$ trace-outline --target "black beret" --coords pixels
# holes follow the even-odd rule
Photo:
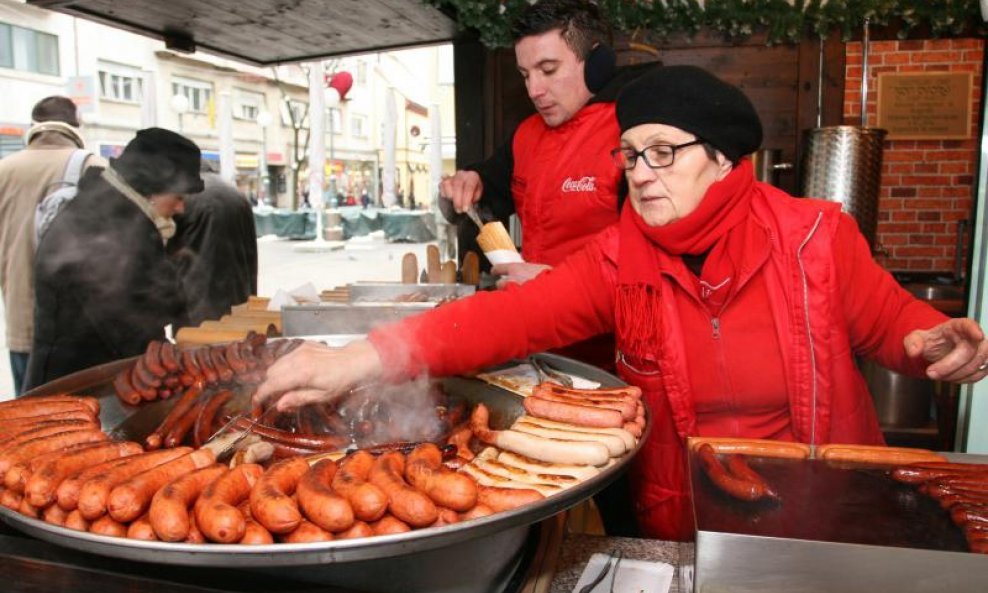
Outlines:
[[[763,137],[761,122],[751,102],[740,89],[719,79],[705,70],[694,66],[680,65],[653,68],[627,85],[618,96],[616,107],[617,116],[622,133],[630,128],[641,124],[656,123],[669,125],[691,133],[712,145],[729,159],[735,161],[759,148]]]
[[[161,128],[149,128],[138,131],[136,136],[127,145],[119,157],[112,162],[112,167],[139,193],[145,196],[154,194],[171,192],[183,194],[197,193],[203,190],[204,184],[200,176],[201,151],[195,143],[180,134]]]

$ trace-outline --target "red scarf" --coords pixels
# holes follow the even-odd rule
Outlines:
[[[658,362],[661,345],[661,270],[659,250],[674,256],[708,254],[698,281],[701,295],[712,300],[707,303],[715,316],[726,300],[735,278],[736,263],[729,254],[738,252],[729,247],[743,244],[746,225],[741,224],[749,217],[754,176],[750,160],[744,159],[722,180],[711,185],[696,209],[684,218],[663,226],[653,227],[647,225],[641,217],[630,205],[624,208],[620,220],[620,247],[618,265],[618,291],[616,303],[616,324],[618,343],[623,351],[637,359]]]

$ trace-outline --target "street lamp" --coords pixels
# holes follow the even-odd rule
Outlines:
[[[267,150],[266,146],[267,140],[267,127],[272,123],[273,118],[270,112],[263,110],[258,113],[256,118],[256,122],[261,129],[262,135],[262,143],[259,158],[259,178],[260,184],[258,201],[263,204],[269,189],[269,180],[267,162]]]
[[[341,93],[335,88],[330,86],[326,88],[324,95],[325,103],[329,112],[329,157],[331,174],[329,187],[331,199],[335,199],[337,192],[337,184],[335,167],[334,146],[334,112],[341,102]]]
[[[170,100],[170,106],[173,111],[177,113],[178,117],[178,127],[180,133],[184,133],[183,128],[183,115],[189,111],[190,105],[189,98],[183,94],[174,94]]]

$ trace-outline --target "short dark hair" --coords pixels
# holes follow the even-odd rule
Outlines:
[[[78,112],[76,104],[69,98],[62,96],[49,96],[36,103],[32,110],[31,117],[32,121],[39,123],[43,122],[54,121],[62,122],[70,125],[74,127],[79,127]]]
[[[515,43],[523,38],[542,34],[558,29],[565,42],[581,60],[585,60],[595,45],[606,42],[608,32],[597,5],[586,0],[540,0],[525,8],[512,25],[512,37]]]

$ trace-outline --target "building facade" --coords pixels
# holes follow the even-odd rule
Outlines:
[[[307,172],[309,115],[308,63],[261,68],[202,53],[184,54],[165,49],[160,41],[26,5],[20,0],[0,0],[0,111],[0,157],[23,148],[32,105],[45,96],[59,94],[69,96],[79,104],[87,146],[107,158],[116,157],[138,129],[153,126],[167,127],[188,136],[200,146],[206,159],[219,161],[222,148],[220,129],[225,109],[230,111],[235,172],[228,174],[247,195],[280,207],[298,207]],[[328,75],[346,71],[353,76],[353,86],[340,103],[326,110],[326,199],[353,194],[357,199],[365,189],[376,202],[382,195],[383,132],[394,129],[395,193],[404,197],[413,192],[419,208],[432,202],[435,192],[430,190],[430,108],[438,112],[447,132],[442,139],[444,172],[454,169],[452,50],[449,46],[416,49],[327,60],[322,65]],[[385,100],[391,88],[398,99],[388,127]]]

